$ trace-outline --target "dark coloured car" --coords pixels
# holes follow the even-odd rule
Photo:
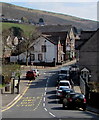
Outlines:
[[[63,99],[62,90],[63,90],[67,88],[68,87],[63,86],[59,86],[61,87],[58,87],[56,92],[57,98],[61,100],[62,97]]]
[[[60,102],[63,102],[63,100],[68,93],[73,92],[75,91],[73,89],[65,88],[61,88],[57,90],[57,98],[59,98]]]
[[[68,77],[64,74],[58,74],[58,79],[57,84],[58,84],[60,80],[66,80],[67,78]]]
[[[74,90],[72,89],[63,89],[62,91],[62,95],[61,99],[64,99],[68,93],[74,93]]]
[[[33,80],[31,79],[35,80],[36,75],[34,71],[27,71],[26,75],[26,79]]]
[[[71,64],[71,71],[75,71],[79,70],[79,66],[77,64],[73,64],[72,66]]]
[[[63,100],[63,108],[67,107],[68,108],[82,108],[84,112],[86,109],[86,99],[84,95],[80,93],[68,93],[64,99]]]

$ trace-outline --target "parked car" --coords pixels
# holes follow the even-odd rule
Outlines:
[[[36,77],[39,76],[39,70],[37,69],[33,69],[34,73],[35,71]]]
[[[63,90],[67,88],[67,86],[61,86],[57,88],[56,94],[58,99],[61,99],[62,95],[62,90]]]
[[[62,89],[62,95],[61,99],[63,100],[66,96],[68,93],[74,93],[74,90],[72,89]]]
[[[82,108],[84,112],[86,109],[86,99],[84,95],[80,93],[68,93],[64,99],[63,100],[63,108],[67,107],[68,108]]]
[[[58,85],[58,87],[65,86],[65,88],[72,88],[70,84],[69,80],[61,80]]]
[[[30,70],[32,71],[27,71],[26,75],[26,79],[32,80],[33,78],[35,80],[36,75],[34,71]]]
[[[79,66],[75,64],[71,65],[70,71],[71,69],[72,73],[74,71],[78,71],[79,70]]]
[[[68,80],[70,77],[70,66],[65,66],[67,67],[62,67],[59,72],[59,74],[67,75],[66,76]]]
[[[58,84],[60,80],[66,80],[67,78],[66,74],[58,74],[58,78],[57,83]]]

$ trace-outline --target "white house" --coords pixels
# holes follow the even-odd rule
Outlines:
[[[28,62],[38,63],[43,62],[48,63],[52,63],[53,61],[58,62],[63,61],[63,58],[64,54],[61,48],[60,50],[58,47],[58,44],[54,42],[48,38],[44,36],[42,36],[40,37],[32,43],[30,47],[28,57],[29,55],[28,60]],[[20,61],[25,63],[26,61],[26,52],[23,53],[21,53],[18,57],[17,55],[15,60],[15,56],[11,56],[10,58],[10,62],[14,62],[14,61],[19,59]],[[59,59],[60,57],[61,59],[61,60]]]
[[[57,46],[50,41],[45,37],[41,37],[39,38],[35,41],[31,47],[30,51],[31,57],[31,61],[36,62],[44,61],[45,62],[52,62],[55,57],[57,61]]]

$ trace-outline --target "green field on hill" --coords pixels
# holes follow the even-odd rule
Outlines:
[[[27,24],[22,24],[14,23],[0,23],[1,24],[2,24],[2,31],[7,30],[12,27],[17,27],[23,30],[24,33],[27,37],[29,34],[30,33],[35,29],[35,26]]]

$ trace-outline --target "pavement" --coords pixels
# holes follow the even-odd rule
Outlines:
[[[28,81],[26,80],[22,81],[24,80],[21,80],[20,85],[20,92],[21,93],[17,94],[17,90],[15,88],[15,93],[14,94],[8,93],[3,93],[2,96],[2,109],[4,109],[8,107],[12,104],[21,96],[22,96],[22,95],[24,91],[27,87],[28,85]],[[25,76],[25,73],[22,73],[21,76],[21,78]]]
[[[23,95],[23,93],[29,85],[28,83],[30,82],[28,80],[24,80],[25,74],[25,73],[26,72],[22,72],[21,77],[22,81],[21,79],[20,86],[20,92],[18,95],[17,93],[13,94],[4,94],[0,95],[2,96],[2,111],[8,107],[12,105],[10,104],[13,104],[19,97]],[[40,67],[34,66],[30,67],[32,66],[22,66],[21,69],[23,71],[25,70],[26,71],[31,69],[34,68],[46,70],[51,69],[55,69],[63,66],[66,65],[75,63],[75,59],[74,61],[69,62],[63,65],[58,66],[54,67],[46,67],[38,66]],[[93,112],[99,114],[99,109],[94,108],[90,106],[88,106],[87,109],[88,111]],[[80,87],[78,86],[74,86],[75,93],[76,92],[81,93]]]
[[[88,105],[87,106],[87,111],[93,112],[97,114],[99,114],[99,109],[97,109]],[[81,93],[80,87],[78,86],[74,86],[74,91],[78,93]]]

